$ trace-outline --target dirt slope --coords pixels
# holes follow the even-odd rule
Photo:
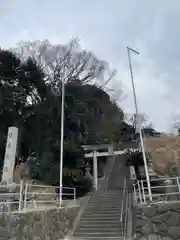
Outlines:
[[[150,152],[152,159],[153,166],[154,170],[160,174],[166,174],[172,167],[179,166],[180,168],[180,138],[179,136],[173,137],[167,136],[163,136],[161,137],[150,137],[146,139],[145,138],[145,143],[146,151]]]

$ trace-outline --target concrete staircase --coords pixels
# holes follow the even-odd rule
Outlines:
[[[123,196],[124,189],[125,169],[123,157],[117,157],[112,168],[112,172],[109,176],[107,183],[107,188],[106,186],[107,191],[102,191],[102,189],[92,194],[92,195],[86,207],[77,227],[74,233],[75,238],[78,240],[98,240],[105,239],[117,240],[124,239],[126,226],[125,228],[127,214],[126,209],[127,205],[124,201],[124,194]]]
[[[123,239],[124,233],[124,229],[125,215],[121,213],[122,204],[122,200],[120,197],[120,192],[116,190],[117,191],[109,191],[105,193],[99,192],[93,195],[90,200],[86,208],[77,228],[74,234],[75,238],[80,240],[81,239],[87,240],[89,239],[93,240],[108,239],[114,240]],[[119,220],[122,218],[122,221]]]

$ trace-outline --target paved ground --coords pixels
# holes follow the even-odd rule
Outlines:
[[[109,157],[107,164],[105,168],[105,170],[104,177],[100,179],[98,179],[98,190],[101,191],[107,191],[107,184],[109,180],[112,170],[113,166],[114,166],[115,158],[116,157]]]
[[[122,189],[124,188],[124,179],[129,177],[129,171],[125,164],[125,159],[124,155],[123,155],[116,157],[116,158],[112,171],[112,172],[109,178],[108,187],[109,190]]]
[[[77,239],[104,239],[102,238],[111,239],[113,235],[115,238],[113,239],[124,239],[124,233],[128,215],[128,199],[127,195],[124,195],[124,179],[129,177],[129,170],[126,166],[125,161],[125,155],[120,156],[110,158],[107,164],[104,178],[99,179],[99,187],[98,191],[91,196],[89,201],[85,209],[80,218],[80,222],[77,223],[75,233]],[[129,226],[132,230],[132,218]],[[128,237],[132,235],[130,233]],[[115,212],[113,211],[116,207]],[[107,230],[108,232],[109,235],[107,235]],[[96,235],[98,231],[98,236]],[[116,228],[118,229],[116,232]],[[90,235],[95,234],[92,236]]]

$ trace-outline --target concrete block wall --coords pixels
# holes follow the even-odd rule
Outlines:
[[[3,240],[58,240],[63,239],[67,235],[68,231],[72,229],[74,220],[75,220],[79,210],[79,206],[75,206],[71,207],[68,207],[60,209],[60,208],[46,210],[36,211],[31,211],[24,213],[20,213],[4,214],[0,215],[0,239]]]
[[[134,239],[139,240],[148,239],[146,240],[153,239],[176,240],[180,240],[180,203],[167,203],[165,204],[159,204],[148,206],[142,206],[136,207],[135,212],[135,232]]]

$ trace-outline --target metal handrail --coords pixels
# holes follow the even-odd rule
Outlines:
[[[161,201],[157,201],[157,197],[163,197],[167,198],[169,196],[177,196],[179,199],[176,201],[180,201],[180,177],[169,177],[171,178],[153,179],[151,180],[152,182],[157,181],[155,182],[161,181],[162,184],[164,180],[164,184],[163,185],[151,186],[151,190],[155,189],[158,190],[158,189],[162,191],[163,188],[166,189],[164,192],[154,193],[152,191],[152,199],[151,203],[156,202],[163,202]],[[134,199],[137,205],[138,204],[145,204],[147,203],[149,198],[149,194],[147,194],[147,186],[143,186],[145,185],[143,184],[147,182],[143,180],[138,180],[137,182],[133,184],[134,195]],[[165,180],[166,182],[167,180],[174,181],[172,182],[176,181],[176,183],[165,184]],[[175,188],[174,191],[170,192],[166,192],[166,190],[169,188]],[[167,203],[167,199],[163,201]],[[177,191],[175,190],[176,188],[177,190]]]
[[[128,207],[129,198],[128,197],[127,179],[125,177],[124,181],[123,190],[122,203],[121,208],[120,219],[120,223],[123,225],[121,226],[122,232],[122,236],[125,240],[126,239],[127,223],[128,225],[127,221]]]
[[[161,181],[172,180],[176,180],[177,179],[177,175],[176,177],[162,177],[158,178],[150,179],[150,183],[152,180],[152,182],[157,181]],[[146,180],[141,180],[144,182],[146,182]]]
[[[122,204],[121,209],[120,220],[121,224],[123,220],[123,216],[124,204],[125,197],[126,187],[126,179],[125,177],[124,182],[123,193]]]
[[[124,240],[126,240],[128,228],[128,214],[129,200],[129,195],[127,194],[126,204],[125,213],[125,219],[124,234]]]
[[[31,191],[33,192],[28,191],[28,189],[32,190],[32,188],[41,188],[39,189],[46,188],[44,189],[52,188],[54,191],[57,187],[59,190],[59,185],[58,187],[54,186],[46,185],[35,185],[27,183],[26,184],[25,191],[24,196],[25,194],[24,205],[24,210],[28,209],[27,208],[27,200],[29,196],[32,201],[35,200],[37,204],[39,203],[43,204],[42,203],[48,204],[46,203],[59,203],[58,198],[59,196],[60,195],[55,192],[45,192]],[[62,190],[62,196],[73,196],[74,201],[76,198],[76,189],[71,187],[63,187],[62,189],[72,190],[72,193],[64,193]],[[46,196],[50,196],[54,199],[38,199],[38,197],[44,197]]]
[[[57,197],[58,196],[60,195],[55,192],[55,189],[60,187],[45,185],[38,185],[27,182],[24,184],[22,180],[19,184],[7,184],[1,185],[1,188],[3,188],[10,191],[0,193],[0,210],[11,212],[12,211],[9,206],[15,203],[18,205],[13,211],[26,211],[27,209],[27,204],[32,202],[30,201],[35,201],[40,204],[45,203],[52,203],[56,204],[55,207],[59,201]],[[74,201],[76,198],[76,189],[71,187],[63,187],[63,190],[70,190],[73,192],[68,192],[66,193],[62,192],[62,196],[72,196]],[[42,191],[45,189],[48,190],[48,188],[54,190],[51,192],[46,192]],[[14,188],[13,192],[11,191],[12,187]],[[14,198],[18,198],[15,202]],[[12,196],[14,197],[12,200]]]

